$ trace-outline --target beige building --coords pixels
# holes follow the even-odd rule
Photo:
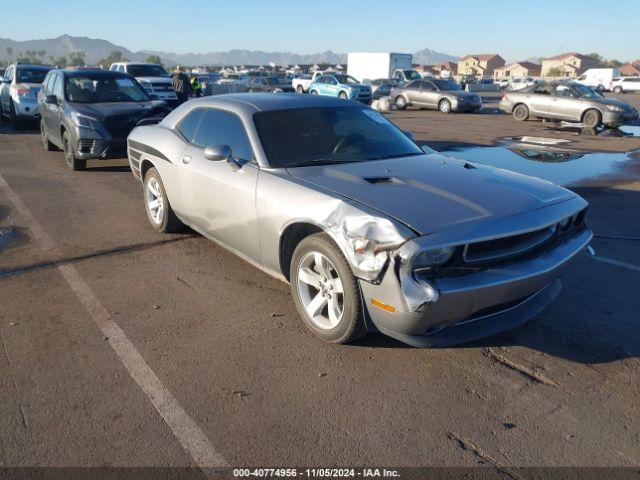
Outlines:
[[[495,69],[493,74],[495,79],[501,79],[513,77],[539,77],[541,73],[541,65],[526,61],[520,61],[522,62],[517,62],[501,67]]]
[[[591,57],[574,52],[569,52],[542,60],[542,76],[557,76],[573,78],[580,75],[590,68],[597,68],[599,65],[599,61]]]
[[[494,70],[505,65],[505,60],[500,56],[496,54],[482,54],[478,55],[466,55],[459,61],[457,71],[458,75],[490,76],[493,75]]]

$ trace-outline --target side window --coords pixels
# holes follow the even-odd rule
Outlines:
[[[187,114],[182,120],[177,127],[177,129],[183,136],[188,142],[193,142],[194,136],[203,114],[205,110],[203,109],[196,109]]]
[[[14,80],[13,79],[14,73],[14,66],[10,67],[6,73],[6,78],[10,81]]]
[[[193,143],[198,146],[203,148],[211,145],[228,145],[231,149],[235,158],[248,161],[253,160],[253,152],[243,124],[239,117],[232,113],[215,109],[205,109],[203,118],[198,127]]]
[[[428,91],[432,91],[436,90],[434,84],[430,82],[423,81],[421,86],[424,90]]]
[[[553,89],[553,85],[549,84],[542,84],[535,87],[534,93],[544,95],[550,95]]]
[[[126,73],[126,70],[124,65],[119,65],[118,67],[118,71],[124,73]]]

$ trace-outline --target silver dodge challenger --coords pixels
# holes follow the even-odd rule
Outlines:
[[[287,94],[233,94],[192,100],[182,105],[157,124],[139,126],[128,136],[128,155],[133,174],[142,182],[144,203],[150,223],[159,232],[175,232],[185,224],[268,273],[290,284],[294,302],[306,326],[322,340],[339,343],[351,342],[370,332],[380,332],[412,345],[425,347],[452,345],[495,334],[525,323],[550,303],[561,290],[560,276],[575,256],[588,245],[593,235],[585,223],[587,203],[579,196],[551,183],[503,170],[442,156],[417,144],[381,114],[362,104],[328,97]]]

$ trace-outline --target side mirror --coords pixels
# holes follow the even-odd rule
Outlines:
[[[46,95],[45,98],[45,103],[48,104],[58,105],[58,100],[56,96],[54,95]]]
[[[231,148],[227,145],[210,145],[205,148],[204,153],[205,158],[212,161],[218,161],[227,160],[232,158],[232,153]]]

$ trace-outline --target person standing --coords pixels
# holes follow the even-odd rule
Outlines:
[[[187,101],[191,90],[191,88],[188,76],[184,73],[180,67],[178,66],[175,71],[173,78],[173,87],[175,91],[178,98],[178,105],[179,105]]]
[[[200,97],[202,93],[202,87],[197,76],[198,75],[193,75],[190,82],[191,84],[191,89],[195,97]]]

